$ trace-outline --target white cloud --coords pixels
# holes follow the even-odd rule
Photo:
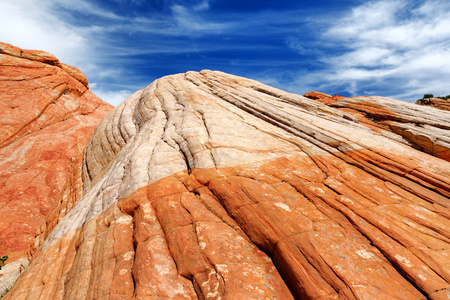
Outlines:
[[[94,80],[99,84],[91,84],[91,89],[104,100],[115,105],[133,92],[128,90],[133,88],[137,83],[132,82],[129,87],[119,87],[133,80],[129,77],[134,76],[133,70],[126,69],[131,59],[141,54],[196,52],[197,45],[186,45],[174,38],[178,36],[195,36],[219,33],[231,24],[217,23],[206,20],[203,13],[210,9],[208,0],[195,1],[188,5],[183,2],[181,6],[179,1],[165,1],[170,13],[159,12],[145,17],[141,15],[133,17],[125,17],[98,6],[87,0],[22,0],[16,1],[0,0],[0,18],[4,26],[0,26],[0,41],[5,42],[24,49],[32,49],[43,50],[55,55],[60,61],[77,67],[85,73],[89,81]],[[134,46],[121,42],[117,37],[138,34],[145,36],[145,40],[135,41]],[[199,50],[209,49],[214,46],[202,45]],[[89,18],[90,22],[84,22],[85,18]],[[113,88],[107,92],[106,87]],[[165,35],[166,39],[160,37]]]
[[[199,5],[194,6],[194,10],[197,11],[202,11],[209,10],[210,6],[208,0],[203,0],[203,1],[198,4]]]
[[[107,102],[112,105],[115,106],[119,105],[121,103],[133,93],[136,91],[124,90],[112,91],[103,89],[97,84],[95,83],[90,85],[90,90],[101,99],[106,102]]]
[[[301,41],[297,38],[290,36],[286,39],[286,45],[290,48],[296,52],[300,54],[304,54],[308,52],[308,51],[304,46],[302,41]]]
[[[98,20],[118,21],[121,17],[100,8],[84,0],[73,1],[57,0],[22,0],[18,1],[0,0],[0,19],[5,26],[0,26],[0,41],[25,49],[44,50],[56,56],[61,62],[78,67],[89,78],[102,78],[120,76],[121,70],[113,64],[107,64],[103,49],[109,45],[105,38],[105,33],[109,32],[111,28],[98,25],[86,24],[73,16],[82,13],[92,16]]]
[[[349,92],[357,94],[368,93],[397,97],[406,100],[415,100],[417,96],[429,92],[439,95],[450,94],[448,83],[450,80],[450,3],[443,1],[426,1],[420,5],[411,1],[401,0],[383,0],[367,2],[351,10],[346,16],[333,21],[321,37],[324,41],[331,42],[333,46],[339,45],[346,50],[344,54],[321,58],[328,66],[326,70],[326,80],[321,80],[322,85],[326,90],[344,88]]]
[[[192,8],[176,4],[171,7],[171,9],[174,18],[177,24],[175,31],[180,35],[195,35],[207,33],[220,33],[221,31],[230,27],[230,24],[222,23],[218,23],[210,22],[200,17],[199,14],[200,12],[209,8],[209,3],[205,1]]]
[[[0,36],[2,41],[27,49],[36,49],[48,51],[56,56],[62,61],[73,65],[80,66],[91,50],[87,42],[87,30],[81,30],[72,26],[59,18],[52,11],[51,2],[47,1],[40,1],[26,0],[16,1],[0,0],[0,19],[3,25],[0,28]]]

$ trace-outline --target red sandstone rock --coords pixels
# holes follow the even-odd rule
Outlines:
[[[75,168],[71,179],[43,225],[32,249],[32,260],[5,299],[364,299],[446,299],[450,290],[450,163],[410,147],[405,137],[394,134],[398,140],[368,129],[349,113],[294,94],[290,94],[251,80],[218,72],[202,71],[164,77],[132,95],[101,122],[86,147],[83,159]],[[371,116],[375,122],[380,118],[398,125],[404,120],[419,122],[432,134],[436,129],[449,130],[449,113],[411,111],[392,99],[363,99],[334,101],[333,106]]]
[[[303,96],[313,100],[316,100],[322,103],[326,104],[330,104],[338,100],[345,98],[345,97],[337,95],[332,96],[327,94],[315,91],[313,91],[303,95]]]
[[[0,208],[0,255],[9,255],[9,265],[26,254],[39,228],[64,188],[80,158],[86,144],[96,126],[112,107],[102,101],[88,90],[86,77],[76,68],[61,63],[52,55],[42,51],[25,50],[0,42]],[[7,287],[0,276],[0,292]],[[3,274],[11,267],[7,265],[1,272]]]

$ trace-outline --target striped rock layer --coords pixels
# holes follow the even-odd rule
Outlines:
[[[430,106],[443,110],[450,111],[450,99],[432,98],[423,98],[425,99],[421,99],[416,102],[418,104],[426,106]]]
[[[73,175],[75,185],[68,186],[61,199],[48,216],[34,245],[33,260],[4,299],[383,299],[447,299],[450,292],[450,163],[410,147],[406,138],[393,139],[362,125],[350,114],[298,95],[287,93],[251,80],[218,72],[202,71],[163,77],[133,95],[107,115],[96,129],[85,150],[82,164]],[[441,126],[450,126],[450,113],[441,112]]]
[[[94,130],[101,120],[112,107],[102,101],[89,91],[86,78],[78,69],[61,63],[52,55],[43,51],[23,50],[8,44],[0,43],[0,256],[8,255],[7,265],[0,270],[0,295],[9,287],[17,276],[21,265],[27,262],[20,258],[25,255],[34,239],[37,231],[62,191],[70,181],[71,175],[76,166],[81,164],[83,150]]]
[[[426,107],[402,101],[376,96],[369,96],[345,98],[341,96],[332,96],[318,92],[311,92],[303,95],[306,97],[320,102],[348,113],[355,117],[361,124],[389,138],[405,144],[445,160],[450,161],[450,129],[448,115],[449,114],[441,110],[450,110],[426,101],[422,102],[422,105],[430,105],[439,109],[430,109]],[[444,102],[450,102],[442,99],[432,98]]]

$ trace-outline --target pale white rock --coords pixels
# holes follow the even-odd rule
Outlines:
[[[368,97],[359,97],[345,98],[330,104],[331,107],[342,108],[349,108],[366,114],[368,118],[380,123],[387,125],[394,134],[383,130],[382,134],[394,140],[410,145],[430,154],[444,159],[450,162],[450,112],[432,107],[419,105],[389,98],[374,96]]]

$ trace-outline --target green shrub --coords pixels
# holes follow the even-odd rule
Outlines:
[[[2,267],[3,266],[4,266],[6,259],[7,261],[9,257],[6,255],[2,257],[0,257],[0,271]]]
[[[441,96],[435,97],[434,96],[433,94],[424,94],[423,98],[419,99],[415,102],[416,104],[425,105],[427,104],[425,103],[424,99],[428,98],[438,98],[443,100],[447,100],[450,101],[450,95],[445,96]]]
[[[0,295],[0,299],[4,297],[10,290],[11,289],[6,289],[3,295]]]
[[[446,95],[448,96],[436,97],[443,100],[447,100],[450,99],[450,95]]]

